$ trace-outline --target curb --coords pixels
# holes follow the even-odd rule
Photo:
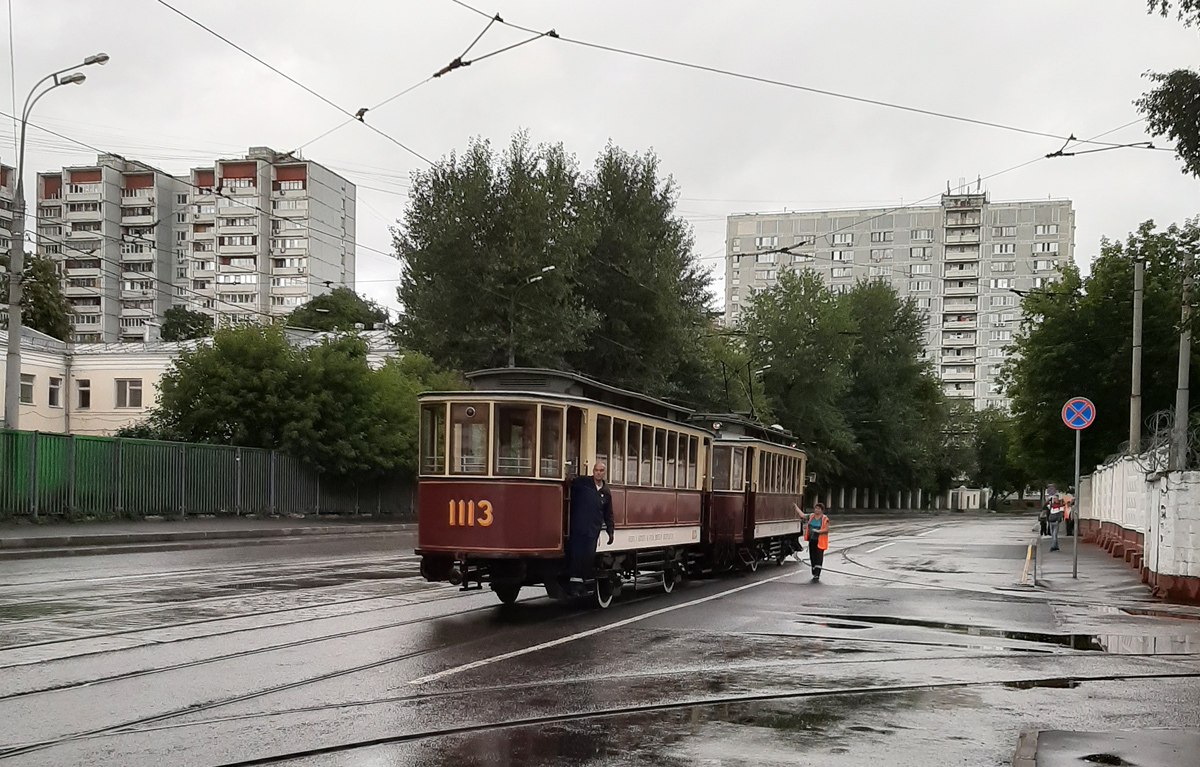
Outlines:
[[[0,538],[0,554],[17,550],[44,549],[56,548],[116,546],[126,544],[207,541],[331,535],[350,535],[404,532],[417,529],[415,523],[395,523],[391,524],[357,524],[216,530],[168,531],[99,534],[78,534]]]
[[[1036,767],[1036,759],[1039,731],[1033,730],[1021,731],[1019,736],[1017,746],[1012,762],[1013,767]]]
[[[288,536],[274,535],[267,537],[249,537],[245,536],[221,538],[213,537],[197,540],[184,540],[92,546],[83,545],[66,547],[39,547],[0,549],[0,561],[26,560],[33,559],[159,552],[290,544],[316,542],[327,536],[313,534]],[[356,538],[405,533],[410,531],[398,525],[384,532],[345,532],[340,538]]]

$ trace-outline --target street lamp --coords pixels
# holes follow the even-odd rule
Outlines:
[[[545,274],[555,270],[556,265],[550,265],[543,268],[537,273],[526,278],[513,292],[511,297],[509,318],[510,324],[508,342],[508,368],[515,368],[515,324],[516,300],[519,293],[524,287],[541,281]]]
[[[24,231],[25,205],[23,185],[24,159],[27,124],[31,111],[41,97],[60,86],[82,84],[87,78],[81,73],[65,74],[78,66],[108,63],[109,57],[105,52],[86,57],[81,65],[76,65],[51,73],[37,82],[27,96],[21,116],[19,146],[15,172],[17,177],[12,236],[8,267],[9,295],[6,371],[4,402],[4,426],[12,431],[19,428],[19,397],[21,366],[21,276],[24,265]],[[50,86],[39,91],[47,81],[53,81]]]

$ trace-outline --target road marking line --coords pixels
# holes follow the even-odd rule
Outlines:
[[[887,543],[869,550],[865,553],[873,553],[878,551],[889,546],[894,545],[900,541],[893,541],[888,543]]]
[[[937,530],[939,528],[932,528],[916,535],[915,537],[922,537],[931,533]]]
[[[568,643],[580,639],[599,634],[677,610],[693,606],[766,584],[780,579],[797,575],[793,571],[727,590],[717,594],[662,608],[650,612],[546,642],[451,668],[409,681],[413,685],[420,685],[498,662]]]

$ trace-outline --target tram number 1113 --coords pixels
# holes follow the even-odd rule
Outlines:
[[[475,501],[449,500],[449,526],[473,526],[477,525],[485,527],[490,526],[493,521],[492,504],[486,500],[482,500],[477,503]]]

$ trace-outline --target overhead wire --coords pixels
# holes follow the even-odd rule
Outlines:
[[[353,120],[360,122],[373,131],[402,149],[430,165],[435,164],[431,160],[384,131],[362,119],[363,110],[356,114],[344,108],[271,64],[203,23],[185,13],[164,0],[155,0],[161,5],[177,14],[196,26],[259,63]]]
[[[555,38],[567,43],[616,54],[729,77],[891,109],[1028,135],[1063,140],[1069,137],[1058,134],[944,112],[859,96],[711,66],[610,46],[555,34]],[[476,14],[487,17],[487,13],[461,0],[450,1]],[[533,34],[539,34],[537,30],[500,19],[500,23]],[[1169,150],[1151,145],[1138,148]],[[1083,143],[1105,143],[1092,140]]]

